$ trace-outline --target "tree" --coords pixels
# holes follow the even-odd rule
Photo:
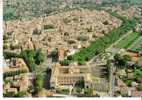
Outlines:
[[[35,52],[34,50],[28,50],[30,49],[22,51],[20,55],[21,55],[21,56],[24,60],[28,67],[30,72],[36,71],[35,70],[37,66],[35,63],[35,58],[34,60]]]
[[[78,63],[80,65],[84,65],[85,64],[85,60],[79,60]]]
[[[51,53],[51,56],[55,58],[56,58],[57,54],[57,50],[53,50]]]
[[[34,85],[35,89],[35,93],[37,93],[42,90],[43,86],[43,75],[41,74],[37,74],[36,77],[35,84]]]
[[[8,39],[8,35],[5,33],[3,36],[3,40],[7,40]]]
[[[142,91],[142,83],[140,83],[137,88],[139,91]]]
[[[4,93],[3,96],[6,97],[13,97],[14,95],[14,93]]]
[[[26,92],[22,91],[21,91],[17,93],[13,96],[16,97],[22,97],[26,96]]]
[[[57,93],[64,94],[69,94],[69,89],[63,89],[57,88],[56,91]]]
[[[77,87],[76,90],[77,93],[81,93],[82,89]]]
[[[126,58],[125,56],[125,58],[120,55],[121,54],[116,54],[114,57],[115,60],[117,64],[120,68],[123,68],[126,67],[127,63],[128,57]],[[122,66],[123,66],[124,67],[122,67]]]
[[[38,49],[35,54],[35,58],[34,56],[35,60],[35,63],[38,65],[42,62],[44,61],[44,55],[41,50],[42,49]]]
[[[80,80],[75,83],[75,87],[80,88],[84,88],[85,85],[84,80]]]
[[[16,58],[14,57],[19,58],[22,56],[18,54],[13,52],[4,51],[4,53],[3,54],[5,59],[9,59],[13,57]]]
[[[74,56],[70,55],[66,58],[69,60],[73,60],[73,57]]]
[[[62,61],[59,63],[63,66],[68,66],[69,64],[69,60],[66,59]]]
[[[129,79],[125,80],[125,84],[130,87],[132,82],[134,81],[132,80],[127,80]]]
[[[22,73],[27,73],[27,69],[18,69],[20,70],[13,71],[5,72],[3,76],[5,79],[5,77],[9,77],[21,74]]]
[[[138,69],[136,69],[135,68],[134,73],[135,78],[137,78],[142,77],[142,70]]]
[[[87,96],[92,96],[93,94],[93,89],[91,88],[85,88],[84,90],[84,94]]]
[[[115,60],[118,61],[122,58],[121,57],[120,54],[116,54],[114,57]]]
[[[124,55],[123,58],[124,60],[129,61],[131,60],[131,56],[127,55]]]

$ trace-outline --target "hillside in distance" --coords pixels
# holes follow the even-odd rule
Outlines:
[[[127,6],[135,4],[141,4],[142,2],[142,0],[100,0],[101,2],[102,3],[98,5],[96,2],[98,0],[5,0],[3,1],[4,7],[4,12],[3,17],[4,15],[4,20],[23,19],[30,19],[34,17],[46,16],[49,15],[56,13],[58,13],[60,11],[66,11],[71,9],[80,8],[85,8],[92,9],[97,8],[101,6],[120,4],[124,5],[124,7]]]

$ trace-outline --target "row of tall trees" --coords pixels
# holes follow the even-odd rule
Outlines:
[[[41,73],[38,73],[36,76],[36,78],[34,84],[35,93],[37,94],[42,90],[44,81],[43,80],[44,77],[43,76]]]
[[[27,69],[23,69],[14,71],[5,72],[3,75],[4,79],[5,77],[9,77],[21,74],[22,73],[26,73],[27,71]]]

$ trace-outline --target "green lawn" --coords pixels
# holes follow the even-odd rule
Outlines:
[[[142,37],[140,37],[135,41],[136,42],[132,44],[129,49],[130,50],[137,52],[141,50],[142,42]]]
[[[139,33],[134,32],[132,33],[131,33],[127,36],[124,38],[117,44],[116,45],[117,48],[123,48],[127,49],[139,36]]]

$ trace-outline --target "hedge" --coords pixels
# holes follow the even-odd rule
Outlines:
[[[7,72],[4,73],[3,77],[5,78],[6,77],[10,77],[24,73],[27,73],[27,69],[21,69],[19,70]]]

